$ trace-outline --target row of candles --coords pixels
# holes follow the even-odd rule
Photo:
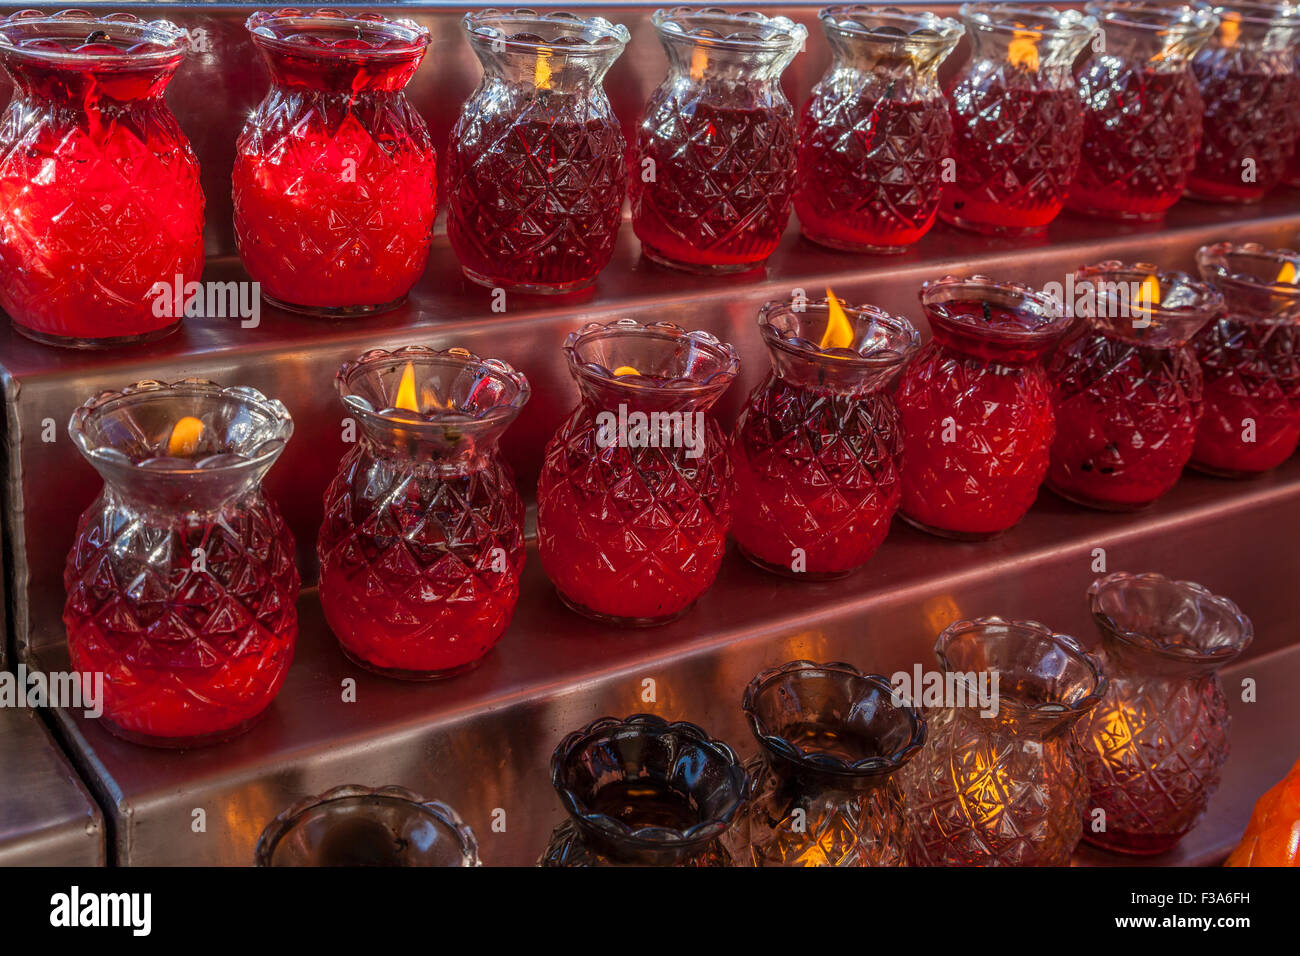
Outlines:
[[[1300,13],[1286,1],[1240,0],[1199,7],[1105,1],[1080,12],[979,3],[962,7],[962,21],[883,8],[832,7],[819,17],[835,57],[798,120],[779,83],[808,32],[787,18],[712,9],[662,9],[651,18],[669,58],[669,76],[649,99],[634,145],[627,144],[600,82],[630,38],[626,28],[598,18],[490,10],[469,14],[463,24],[485,73],[451,133],[448,157],[448,238],[468,277],[491,287],[561,293],[590,285],[611,258],[626,196],[645,256],[673,267],[708,273],[755,269],[773,253],[794,206],[807,237],[840,250],[901,252],[929,231],[937,215],[962,227],[1003,235],[1041,232],[1065,206],[1109,218],[1159,219],[1180,196],[1255,202],[1285,179],[1300,182],[1292,157],[1300,125],[1294,105]],[[156,308],[156,285],[201,278],[204,196],[193,151],[161,96],[186,52],[183,29],[122,14],[23,11],[0,21],[0,61],[15,81],[12,123],[0,136],[0,304],[24,334],[63,345],[113,345],[155,337],[176,328],[180,316]],[[346,316],[399,305],[426,267],[436,209],[434,152],[428,128],[403,94],[431,42],[426,27],[376,14],[288,10],[253,13],[246,25],[271,74],[272,87],[238,138],[233,175],[234,226],[242,262],[269,301],[293,310]],[[965,34],[972,43],[970,60],[941,89],[938,68]],[[1090,39],[1094,52],[1077,71],[1073,67]]]
[[[746,866],[1067,865],[1081,838],[1114,852],[1145,855],[1167,852],[1202,819],[1229,752],[1229,712],[1219,669],[1242,654],[1253,638],[1252,622],[1232,602],[1190,582],[1121,572],[1094,581],[1087,598],[1102,639],[1100,654],[1088,654],[1077,640],[1034,622],[987,618],[954,622],[941,633],[934,648],[942,670],[909,685],[841,663],[791,662],[757,674],[744,691],[743,710],[760,752],[743,765],[733,749],[697,726],[646,715],[599,719],[563,738],[551,758],[552,781],[567,814],[538,860],[541,866],[643,865]],[[400,791],[343,787],[292,806],[265,829],[255,852],[259,865],[478,865],[475,837],[450,807]],[[403,839],[415,826],[433,838]]]
[[[895,514],[938,536],[979,539],[1010,528],[1027,512],[1043,482],[1069,499],[1102,508],[1140,508],[1172,488],[1186,463],[1220,475],[1253,475],[1282,463],[1300,442],[1300,295],[1296,253],[1222,243],[1199,250],[1201,279],[1110,262],[1079,270],[1081,325],[1053,297],[1017,283],[948,277],[925,285],[920,296],[935,337],[923,347],[907,319],[835,299],[768,303],[758,318],[772,369],[751,394],[730,436],[709,410],[738,374],[736,350],[707,333],[625,319],[579,328],[563,345],[581,399],[547,444],[537,490],[537,535],[541,564],[567,606],[612,625],[659,625],[685,612],[715,581],[730,534],[755,565],[813,581],[844,575],[863,565],[882,543]],[[74,412],[69,428],[75,444],[105,479],[105,492],[82,516],[67,564],[65,622],[74,669],[105,675],[105,719],[121,735],[157,744],[185,745],[238,733],[275,698],[293,658],[299,585],[292,535],[259,484],[293,432],[285,405],[251,389],[188,381],[170,385],[148,382],[98,395]],[[317,545],[322,610],[347,656],[363,667],[406,680],[446,677],[474,666],[497,643],[514,613],[525,559],[524,505],[498,443],[530,395],[526,376],[500,361],[451,347],[370,351],[340,368],[335,384],[360,433],[327,488]]]

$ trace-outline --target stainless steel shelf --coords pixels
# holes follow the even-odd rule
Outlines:
[[[1300,646],[1294,644],[1300,592],[1287,584],[1300,576],[1300,554],[1277,529],[1300,524],[1300,459],[1270,477],[1242,485],[1191,475],[1151,511],[1132,517],[1086,512],[1045,494],[1020,526],[992,543],[962,544],[937,541],[898,523],[867,569],[846,580],[818,585],[774,578],[730,554],[716,585],[687,616],[661,629],[622,633],[588,623],[560,606],[532,553],[515,621],[499,646],[474,673],[441,684],[412,685],[363,674],[344,659],[322,619],[314,593],[304,595],[299,653],[280,697],[249,735],[217,748],[183,753],[156,752],[115,739],[93,722],[59,712],[80,767],[110,810],[118,862],[158,864],[247,864],[259,829],[290,801],[341,783],[397,783],[453,803],[477,832],[488,863],[531,863],[561,812],[548,783],[548,754],[563,734],[602,714],[647,711],[700,723],[747,753],[754,750],[738,705],[747,679],[765,667],[794,658],[844,660],[887,674],[931,661],[936,632],[957,617],[993,614],[1043,620],[1086,641],[1094,638],[1084,599],[1097,548],[1104,548],[1108,570],[1159,570],[1232,595],[1255,620],[1259,634],[1250,658],[1231,671],[1229,684],[1246,674],[1258,680],[1260,704],[1235,704],[1234,759],[1204,832],[1180,852],[1198,863],[1222,854],[1244,825],[1252,801],[1295,760],[1285,742],[1300,739],[1300,703],[1291,692],[1300,670]],[[65,650],[52,645],[37,655],[41,666],[66,668]],[[191,833],[192,812],[201,807],[208,818],[206,834]],[[506,810],[506,833],[492,832],[493,811]],[[341,702],[346,679],[356,680],[356,703]],[[645,680],[655,682],[654,701],[642,699]]]
[[[105,864],[105,835],[102,814],[37,716],[29,710],[0,709],[0,827],[0,867],[69,865],[100,866]]]

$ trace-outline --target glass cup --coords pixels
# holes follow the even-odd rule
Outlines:
[[[1091,843],[1122,854],[1155,854],[1170,849],[1201,820],[1229,753],[1229,712],[1218,670],[1239,656],[1253,640],[1253,626],[1234,603],[1190,582],[1171,580],[1157,574],[1116,573],[1096,580],[1088,590],[1089,607],[1103,639],[1103,663],[1110,685],[1099,705],[1074,728],[1091,794],[1084,818],[1084,838]]]
[[[202,277],[204,206],[197,159],[164,98],[164,91],[182,63],[187,47],[185,30],[161,19],[147,23],[127,13],[22,10],[0,19],[0,64],[14,83],[13,95],[0,128],[0,305],[21,334],[47,344],[87,348],[111,347],[156,339],[177,329],[184,313],[183,288]]]
[[[762,752],[745,766],[754,782],[752,798],[726,838],[740,866],[905,866],[912,840],[903,793],[895,775],[919,752],[925,740],[926,724],[913,707],[895,704],[888,678],[865,674],[848,664],[797,661],[760,673],[746,688],[743,709]]]
[[[480,867],[476,837],[453,808],[437,800],[427,800],[404,788],[393,786],[374,788],[346,784],[290,806],[265,828],[257,843],[254,862],[261,867]]]
[[[924,12],[860,6],[824,8],[819,18],[832,50],[832,62],[804,107],[798,137],[798,179],[795,206],[803,235],[819,244],[840,250],[884,254],[903,252],[929,231],[936,217],[943,188],[944,169],[952,154],[952,126],[937,70],[960,40],[965,30],[958,21]]]
[[[760,13],[682,7],[654,12],[651,20],[669,59],[669,73],[645,106],[632,162],[630,186],[633,226],[645,256],[658,263],[691,272],[716,273],[746,271],[761,266],[776,247],[788,221],[795,181],[795,124],[793,108],[782,91],[779,79],[806,41],[807,29],[785,17],[767,17]]]
[[[1077,309],[1086,321],[1055,352],[1049,366],[1056,429],[1046,483],[1055,493],[1077,503],[1105,510],[1128,510],[1145,506],[1167,492],[1177,481],[1192,452],[1202,412],[1203,378],[1190,340],[1206,323],[1220,316],[1223,298],[1208,285],[1177,272],[1162,272],[1153,265],[1109,261],[1080,269],[1075,276],[1075,290],[1085,290]]]
[[[325,495],[325,513],[318,540],[321,600],[326,619],[348,657],[362,666],[390,677],[419,680],[451,676],[475,667],[500,638],[513,616],[525,561],[524,506],[497,443],[529,398],[530,388],[524,376],[497,359],[483,360],[461,348],[440,350],[411,345],[394,351],[372,350],[341,367],[335,383],[344,404],[360,426],[355,446],[344,456]]]
[[[1222,294],[1226,306],[1221,316],[1204,326],[1192,342],[1204,375],[1205,405],[1190,464],[1198,470],[1225,477],[1247,477],[1279,466],[1293,454],[1300,440],[1300,287],[1296,279],[1300,266],[1300,253],[1285,249],[1268,249],[1253,243],[1238,245],[1224,242],[1200,248],[1196,257],[1201,276]]]
[[[884,539],[901,498],[900,459],[903,442],[899,413],[887,388],[919,345],[919,335],[906,320],[873,307],[835,304],[837,324],[831,325],[831,300],[808,302],[775,301],[765,304],[757,321],[772,362],[768,376],[753,390],[736,424],[731,445],[736,481],[733,534],[743,554],[761,568],[798,578],[821,579],[843,576],[865,563]]]
[[[1104,28],[1105,47],[1094,52],[1077,76],[1084,107],[1084,134],[1080,163],[1066,202],[1069,208],[1090,215],[1113,219],[1159,220],[1182,195],[1200,147],[1204,106],[1190,62],[1218,26],[1213,12],[1183,4],[1164,5],[1140,0],[1105,0],[1088,4],[1086,9]]]
[[[1029,509],[1047,472],[1055,428],[1049,379],[1043,366],[1047,355],[1071,328],[1074,321],[1051,296],[1022,285],[978,276],[969,278],[947,277],[924,285],[920,297],[934,335],[903,371],[896,394],[906,445],[902,469],[901,515],[917,528],[942,536],[963,539],[985,538],[1014,526]]]
[[[538,545],[542,564],[565,604],[579,613],[604,622],[636,626],[662,624],[684,613],[714,581],[721,563],[732,518],[734,478],[726,435],[709,410],[739,373],[736,350],[705,332],[690,332],[669,323],[643,324],[624,318],[607,324],[592,323],[568,336],[564,347],[571,374],[579,386],[580,402],[548,443],[538,486]]]
[[[965,3],[960,10],[972,48],[971,58],[946,86],[954,133],[953,157],[955,179],[945,185],[939,215],[951,224],[983,233],[1007,235],[1039,235],[1061,210],[1078,166],[1084,130],[1083,106],[1072,71],[1073,64],[1096,30],[1096,20],[1077,11],[999,3]]]
[[[291,311],[332,316],[366,314],[397,308],[426,268],[435,214],[435,153],[426,124],[402,92],[418,69],[430,40],[429,30],[408,19],[389,19],[377,13],[284,9],[250,15],[245,26],[269,70],[272,87],[248,120],[238,140],[232,181],[236,240],[243,265],[271,303]]]
[[[725,867],[734,865],[720,838],[728,831],[749,795],[750,782],[734,750],[696,725],[684,722],[670,723],[656,716],[641,714],[621,720],[607,716],[564,738],[551,759],[552,781],[569,818],[555,829],[538,865],[548,867],[635,866]]]
[[[627,29],[598,17],[581,18],[570,13],[540,13],[522,8],[511,12],[489,9],[467,14],[462,23],[485,75],[463,107],[448,144],[448,236],[466,277],[482,285],[536,293],[564,293],[589,287],[613,256],[627,184],[626,147],[622,131],[601,82],[631,37]]]
[[[101,494],[82,514],[63,575],[67,594],[63,617],[72,667],[86,681],[103,674],[103,721],[110,730],[127,739],[156,746],[182,748],[226,740],[247,730],[279,692],[293,657],[298,627],[296,604],[300,587],[292,536],[275,503],[264,494],[260,483],[291,437],[294,425],[284,405],[248,387],[222,388],[208,381],[186,380],[171,385],[150,381],[93,397],[74,412],[68,429],[75,446],[105,480]]]
[[[1067,866],[1082,835],[1088,787],[1070,729],[1093,710],[1106,692],[1107,682],[1096,659],[1082,651],[1077,642],[1038,623],[993,617],[955,622],[940,634],[935,649],[953,696],[925,710],[929,738],[923,750],[905,766],[901,774],[914,833],[912,862],[917,865],[970,865]]]

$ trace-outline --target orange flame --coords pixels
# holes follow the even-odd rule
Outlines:
[[[538,56],[535,66],[534,84],[538,90],[551,90],[553,75],[550,63],[552,52],[549,48],[543,47],[538,50]]]
[[[1035,71],[1039,69],[1039,56],[1038,43],[1040,36],[1037,32],[1017,30],[1008,47],[1008,59],[1012,65]]]
[[[1136,307],[1149,311],[1153,305],[1159,305],[1162,297],[1159,281],[1156,275],[1152,274],[1145,277],[1138,290]]]
[[[1240,33],[1240,13],[1235,11],[1223,11],[1220,15],[1220,45],[1225,48],[1231,48],[1236,46]]]
[[[395,408],[417,412],[421,410],[417,397],[415,383],[414,363],[408,362],[403,372],[394,404]]]
[[[1297,269],[1295,263],[1289,260],[1284,263],[1279,271],[1275,281],[1276,283],[1297,284]]]
[[[690,75],[692,79],[698,81],[703,79],[708,63],[708,53],[701,47],[696,47],[692,53],[692,58],[690,66]]]
[[[204,431],[204,425],[199,419],[191,416],[185,416],[178,420],[173,427],[167,443],[168,455],[174,457],[191,457],[196,451]]]
[[[638,375],[636,376],[642,375],[635,367],[624,365],[614,369],[614,376]]]
[[[827,324],[819,345],[820,348],[850,348],[854,340],[854,331],[840,302],[828,286],[827,290],[828,310],[828,317]]]

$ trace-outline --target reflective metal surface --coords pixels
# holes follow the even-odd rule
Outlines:
[[[0,866],[104,865],[105,859],[105,836],[102,815],[38,717],[31,711],[0,707]]]
[[[1233,596],[1258,627],[1253,656],[1224,677],[1230,688],[1243,673],[1257,679],[1259,704],[1240,704],[1224,791],[1211,806],[1203,855],[1226,852],[1226,840],[1243,827],[1253,799],[1294,760],[1293,742],[1300,738],[1300,704],[1290,690],[1300,671],[1300,647],[1293,645],[1300,592],[1286,584],[1300,576],[1300,550],[1278,530],[1300,524],[1300,459],[1274,476],[1244,486],[1191,475],[1163,503],[1136,517],[1086,512],[1046,495],[1018,528],[993,542],[960,545],[929,538],[900,523],[864,571],[840,582],[812,584],[776,579],[729,554],[716,586],[685,617],[663,628],[621,633],[589,623],[562,608],[532,553],[516,618],[497,649],[470,675],[431,685],[413,685],[370,676],[347,663],[325,626],[313,593],[303,597],[300,650],[282,693],[252,733],[219,748],[181,753],[151,751],[120,741],[89,721],[59,712],[89,779],[114,806],[115,852],[119,862],[247,864],[260,828],[291,802],[345,781],[400,784],[454,804],[478,835],[484,863],[529,863],[562,813],[548,783],[547,758],[561,736],[600,715],[646,711],[699,723],[747,754],[755,751],[739,706],[745,683],[760,670],[790,659],[841,660],[884,674],[931,661],[934,634],[956,618],[995,614],[1038,619],[1091,643],[1095,638],[1084,595],[1101,547],[1108,570],[1156,568]],[[67,666],[61,647],[42,651],[40,662],[55,669]],[[205,810],[207,832],[191,832],[193,813]],[[355,680],[355,702],[348,702],[348,679]]]
[[[1245,484],[1188,474],[1167,500],[1136,516],[1089,513],[1044,494],[1020,527],[991,543],[959,544],[928,538],[900,523],[864,571],[841,582],[814,584],[775,579],[729,554],[716,586],[682,619],[661,629],[620,633],[581,620],[559,605],[532,552],[515,621],[481,668],[454,681],[415,686],[374,677],[345,662],[311,593],[304,595],[299,653],[282,694],[250,735],[216,749],[164,754],[122,742],[80,716],[57,712],[76,763],[112,816],[112,858],[119,863],[248,864],[261,829],[291,802],[342,783],[401,785],[456,806],[477,834],[487,863],[532,863],[561,814],[546,772],[550,751],[563,734],[601,715],[647,711],[699,723],[748,754],[754,750],[738,706],[744,686],[758,670],[796,657],[844,661],[885,673],[930,660],[934,636],[949,620],[992,614],[1037,619],[1092,640],[1084,595],[1101,547],[1109,570],[1150,570],[1197,581],[1236,600],[1257,625],[1252,655],[1224,678],[1257,677],[1260,704],[1239,704],[1225,783],[1204,825],[1174,854],[1177,861],[1206,862],[1222,854],[1243,826],[1254,799],[1291,764],[1300,730],[1300,704],[1290,690],[1299,675],[1300,553],[1290,535],[1300,524],[1300,460],[1277,473]],[[802,290],[817,299],[828,285],[850,302],[872,302],[925,326],[915,295],[922,281],[950,273],[983,273],[1037,284],[1061,282],[1081,264],[1109,258],[1146,260],[1164,268],[1190,269],[1196,247],[1221,238],[1294,246],[1300,231],[1300,192],[1283,190],[1255,208],[1179,203],[1162,229],[1061,217],[1042,241],[977,237],[939,226],[913,252],[873,259],[823,250],[802,240],[794,223],[764,273],[706,279],[669,272],[645,262],[626,224],[613,262],[590,291],[561,299],[509,296],[499,312],[492,293],[463,279],[444,237],[436,239],[428,270],[403,309],[374,318],[324,323],[264,308],[257,328],[242,328],[237,319],[187,319],[176,336],[140,348],[104,354],[73,353],[36,345],[0,328],[0,385],[4,393],[5,546],[17,657],[54,670],[68,667],[61,619],[63,565],[78,515],[99,491],[99,479],[78,457],[64,429],[72,409],[97,391],[141,380],[195,376],[254,387],[288,404],[298,430],[266,485],[293,527],[305,581],[313,581],[322,492],[346,446],[332,377],[340,364],[371,348],[420,343],[500,357],[529,375],[534,397],[505,440],[505,451],[530,498],[545,441],[576,398],[559,351],[565,335],[588,321],[630,316],[707,330],[739,348],[743,372],[718,408],[728,425],[768,364],[754,321],[760,304]],[[251,7],[206,4],[148,9],[209,32],[209,53],[196,53],[171,88],[169,100],[200,154],[208,198],[209,280],[247,279],[231,252],[229,178],[235,134],[266,86],[241,25]],[[462,8],[413,3],[399,9],[429,24],[436,39],[411,95],[441,143],[479,72],[457,26]],[[618,114],[629,124],[666,69],[645,4],[595,9],[632,27],[633,43],[609,78]],[[817,29],[787,77],[788,93],[800,104],[827,61],[824,40]],[[779,9],[812,26],[818,4]]]

